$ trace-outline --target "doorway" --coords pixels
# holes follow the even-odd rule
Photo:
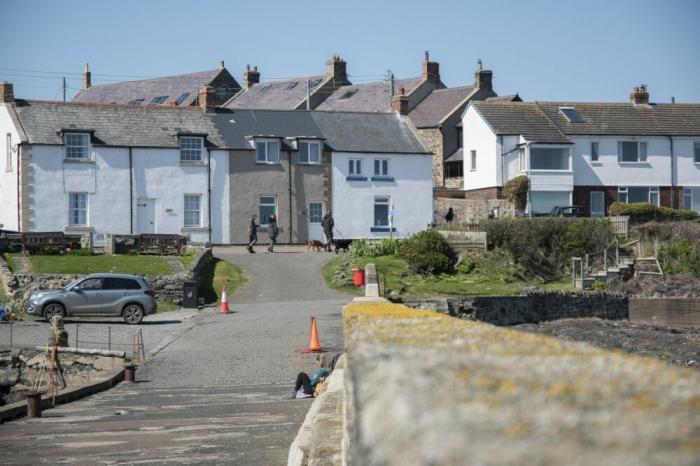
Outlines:
[[[138,233],[143,234],[152,234],[156,232],[155,217],[155,212],[156,200],[151,198],[139,198],[137,201],[137,223]]]

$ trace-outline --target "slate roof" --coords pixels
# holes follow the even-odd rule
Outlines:
[[[455,152],[445,159],[445,162],[459,162],[463,161],[463,148],[458,148]]]
[[[471,103],[498,134],[520,134],[530,141],[543,142],[570,142],[569,136],[577,135],[646,136],[700,136],[700,104],[664,104],[636,105],[629,103],[550,102],[503,102],[487,100]],[[570,122],[559,110],[563,107],[575,108],[582,121],[574,123]]]
[[[289,80],[268,82],[259,83],[242,90],[223,105],[225,108],[238,109],[260,109],[283,110],[292,110],[306,98],[306,83],[308,79],[312,83],[316,84],[309,89],[313,93],[323,82],[326,76],[310,76],[308,77],[302,77]]]
[[[452,88],[434,90],[426,97],[412,110],[408,114],[417,128],[437,127],[444,118],[448,116],[476,90],[473,86],[465,86]]]
[[[510,95],[498,96],[489,97],[484,100],[493,101],[499,101],[522,102],[522,100],[519,95],[518,93]]]
[[[17,100],[13,107],[30,144],[63,144],[61,130],[83,130],[93,132],[93,144],[102,144],[110,146],[155,147],[178,147],[178,133],[189,133],[206,134],[208,142],[215,146],[222,146],[223,142],[211,120],[197,107],[180,107],[108,105],[85,103]]]
[[[144,99],[143,103],[149,104],[153,98],[168,96],[166,103],[174,102],[183,95],[189,94],[178,104],[184,106],[190,105],[196,100],[198,88],[209,83],[216,78],[223,68],[187,74],[152,79],[120,82],[111,84],[97,85],[82,90],[73,98],[73,102],[82,102],[127,104],[133,100]]]
[[[388,82],[376,82],[374,83],[342,86],[333,93],[316,108],[316,110],[329,111],[383,112],[388,112],[392,111],[390,86]],[[399,94],[401,88],[403,87],[407,95],[422,82],[423,77],[415,77],[413,78],[399,79],[394,81],[394,95]]]
[[[234,149],[250,150],[249,136],[271,136],[283,138],[301,138],[306,137],[323,139],[331,150],[341,152],[406,153],[419,154],[428,153],[411,129],[410,122],[405,117],[392,113],[379,114],[375,113],[323,112],[315,111],[245,110],[221,109],[212,118],[218,132],[224,140],[227,147]]]

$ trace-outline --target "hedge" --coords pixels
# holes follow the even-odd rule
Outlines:
[[[614,216],[629,216],[631,221],[636,222],[644,222],[656,220],[692,220],[698,218],[698,213],[692,210],[680,209],[674,209],[666,207],[659,207],[649,203],[627,203],[613,202],[609,208],[609,215]]]

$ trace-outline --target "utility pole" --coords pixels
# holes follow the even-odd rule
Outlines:
[[[62,82],[63,100],[64,103],[66,100],[66,79],[67,78],[63,77]]]
[[[307,111],[310,110],[310,80],[307,79],[306,82],[306,109]]]

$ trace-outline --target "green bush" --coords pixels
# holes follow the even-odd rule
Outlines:
[[[68,253],[68,255],[75,256],[90,256],[94,255],[94,250],[91,248],[83,248],[79,249],[73,250]]]
[[[636,222],[646,222],[656,220],[692,220],[698,218],[698,213],[692,210],[678,209],[673,209],[666,207],[658,207],[649,203],[627,203],[613,202],[609,208],[609,215],[614,216],[629,216],[631,221]]]
[[[664,272],[670,275],[688,273],[700,278],[700,244],[696,242],[691,242],[685,238],[680,240],[664,244],[659,251],[659,261]]]
[[[396,254],[400,240],[395,238],[388,238],[380,241],[374,241],[361,239],[352,241],[350,248],[350,252],[354,257],[363,258],[368,258],[392,255]]]
[[[457,273],[464,274],[468,274],[473,271],[476,266],[475,262],[469,258],[463,258],[458,264],[455,270]]]
[[[53,246],[44,246],[46,247],[42,247],[39,251],[39,255],[44,255],[48,256],[57,255],[61,255],[61,249],[57,247]]]
[[[510,180],[504,185],[503,192],[504,197],[514,204],[514,205],[517,210],[524,211],[527,205],[527,198],[529,187],[529,181],[528,177],[524,175],[520,175]]]
[[[427,230],[413,235],[400,242],[397,249],[398,255],[406,261],[411,269],[417,273],[438,275],[444,273],[452,273],[457,260],[457,255],[447,241],[441,234],[434,230]]]

